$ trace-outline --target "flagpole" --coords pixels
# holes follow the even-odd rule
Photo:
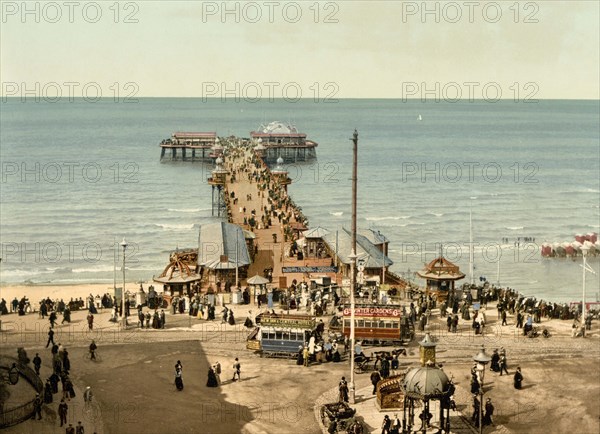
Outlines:
[[[113,239],[114,254],[113,261],[113,284],[114,294],[116,297],[116,272],[117,252],[117,242],[115,236]]]
[[[470,212],[470,217],[469,221],[470,227],[470,243],[469,241],[470,253],[469,268],[470,274],[470,284],[473,285],[474,283],[474,261],[473,242],[472,221],[472,203],[471,201]]]

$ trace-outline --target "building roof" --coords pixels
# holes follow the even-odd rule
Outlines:
[[[158,277],[153,280],[163,283],[185,283],[200,280],[201,277],[196,273],[197,265],[197,249],[178,249],[170,253],[169,259],[169,263]]]
[[[279,121],[273,121],[266,125],[262,124],[257,132],[257,133],[276,134],[276,135],[283,134],[287,135],[288,134],[294,135],[300,134],[295,126],[288,123],[287,124]]]
[[[459,267],[441,256],[428,263],[423,270],[416,272],[420,277],[431,280],[459,280],[465,277],[464,273],[460,272]]]
[[[316,227],[308,230],[303,233],[304,238],[322,238],[326,235],[330,233],[330,231],[320,226]]]
[[[293,138],[306,138],[306,134],[302,133],[273,133],[271,132],[267,133],[252,131],[250,136],[254,138],[271,137]]]
[[[216,138],[217,134],[216,132],[176,132],[171,135],[175,138],[185,138],[189,139],[196,138]]]
[[[357,229],[357,233],[365,237],[372,243],[376,245],[380,245],[389,242],[389,241],[380,231],[376,231],[372,229],[368,228],[369,229]]]
[[[377,268],[388,267],[392,265],[393,261],[386,256],[366,237],[357,233],[356,239],[357,243],[356,249],[357,261],[364,260],[364,268]],[[352,242],[351,232],[345,228],[337,232],[337,238],[335,232],[326,233],[322,238],[332,252],[336,253],[336,237],[339,244],[337,248],[337,253],[340,261],[345,264],[351,264],[349,256],[351,252]]]
[[[232,269],[250,264],[251,262],[245,239],[245,235],[241,227],[236,225],[224,222],[219,222],[200,226],[199,237],[198,265],[211,269]]]
[[[187,273],[176,270],[168,275],[155,277],[152,279],[156,282],[167,284],[180,284],[197,281],[201,280],[201,276],[196,273],[187,274]]]

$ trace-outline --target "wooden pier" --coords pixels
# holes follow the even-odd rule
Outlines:
[[[272,173],[262,159],[250,148],[237,148],[225,156],[225,167],[228,172],[224,190],[228,221],[253,232],[256,237],[254,241],[258,249],[253,262],[249,267],[248,276],[263,275],[265,269],[272,269],[272,279],[275,287],[287,288],[295,278],[299,282],[305,280],[308,284],[310,278],[328,276],[333,283],[338,283],[335,272],[310,274],[306,273],[283,273],[283,267],[331,267],[333,258],[307,258],[299,259],[288,255],[293,242],[293,234],[298,235],[300,231],[307,229],[308,221],[293,203],[287,192],[287,186],[290,182],[286,172],[281,171]],[[269,203],[269,192],[271,192],[271,202],[277,197],[282,206],[275,206],[273,211]],[[272,221],[267,228],[261,220],[264,215]],[[256,182],[253,175],[262,176],[266,180]],[[250,224],[253,209],[255,225]],[[269,212],[265,212],[266,205]],[[279,215],[283,216],[280,220]]]
[[[168,139],[163,140],[160,144],[161,150],[160,160],[162,161],[167,159],[171,161],[209,161],[216,158],[215,149],[219,147],[219,143],[216,132],[176,132]]]
[[[223,147],[220,141],[227,142],[235,141],[239,145],[252,143],[260,153],[263,161],[269,164],[274,164],[280,157],[286,162],[305,162],[316,158],[316,148],[318,144],[312,140],[308,140],[306,134],[299,132],[295,126],[276,121],[265,125],[261,125],[258,131],[250,131],[250,139],[237,138],[232,136],[225,138],[219,139],[216,132],[174,132],[170,138],[162,140],[159,145],[161,149],[160,161],[213,161],[223,154]]]
[[[350,267],[349,262],[343,263],[336,249],[317,253],[313,239],[306,247],[305,253],[301,255],[291,255],[293,245],[308,228],[308,221],[289,196],[287,188],[291,181],[282,163],[283,159],[279,157],[276,167],[271,170],[264,161],[260,147],[240,146],[232,146],[228,145],[221,157],[217,159],[216,166],[208,180],[213,189],[213,215],[226,218],[229,222],[240,226],[245,230],[252,232],[254,239],[253,261],[249,266],[246,275],[250,277],[257,275],[264,276],[267,269],[272,269],[272,286],[278,288],[288,288],[295,279],[298,283],[321,279],[341,286],[343,277],[349,277]],[[386,270],[384,281],[398,289],[403,296],[414,285]],[[371,261],[385,258],[386,267],[391,262],[385,255],[387,248],[385,241],[380,254],[375,245],[370,245]],[[242,286],[246,286],[244,279],[240,279]],[[334,238],[337,247],[337,234]]]

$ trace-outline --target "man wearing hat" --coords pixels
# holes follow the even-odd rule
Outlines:
[[[83,395],[85,404],[87,406],[91,404],[92,398],[93,396],[90,385],[89,387],[88,385],[85,390]]]
[[[78,434],[84,434],[84,426],[83,426],[81,421],[78,421],[78,425],[75,428],[75,433]]]
[[[385,415],[382,424],[381,429],[382,429],[381,433],[384,434],[389,434],[390,432],[392,422],[388,415]]]
[[[60,419],[60,425],[62,428],[63,424],[67,424],[67,418],[68,406],[64,399],[63,397],[58,407],[58,412]],[[74,428],[73,431],[74,433]]]
[[[42,419],[41,413],[42,407],[42,400],[40,396],[40,394],[37,394],[35,399],[34,402],[34,408],[35,412],[33,416],[34,420],[36,415],[37,415],[37,419],[40,420]]]

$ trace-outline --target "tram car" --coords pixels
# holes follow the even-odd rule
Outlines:
[[[414,329],[410,326],[410,322],[407,317],[403,317],[400,306],[380,305],[360,305],[355,307],[354,311],[355,331],[355,339],[366,343],[379,344],[402,344],[406,341],[412,340],[414,336]],[[344,306],[343,311],[343,319],[342,332],[344,336],[350,337],[351,311],[350,306]]]
[[[257,326],[249,335],[247,341],[247,348],[253,350],[261,352],[261,356],[270,357],[280,357],[291,358],[296,357],[300,348],[309,342],[311,332],[315,331],[316,322],[314,317],[303,315],[272,314],[262,314],[257,320]]]

